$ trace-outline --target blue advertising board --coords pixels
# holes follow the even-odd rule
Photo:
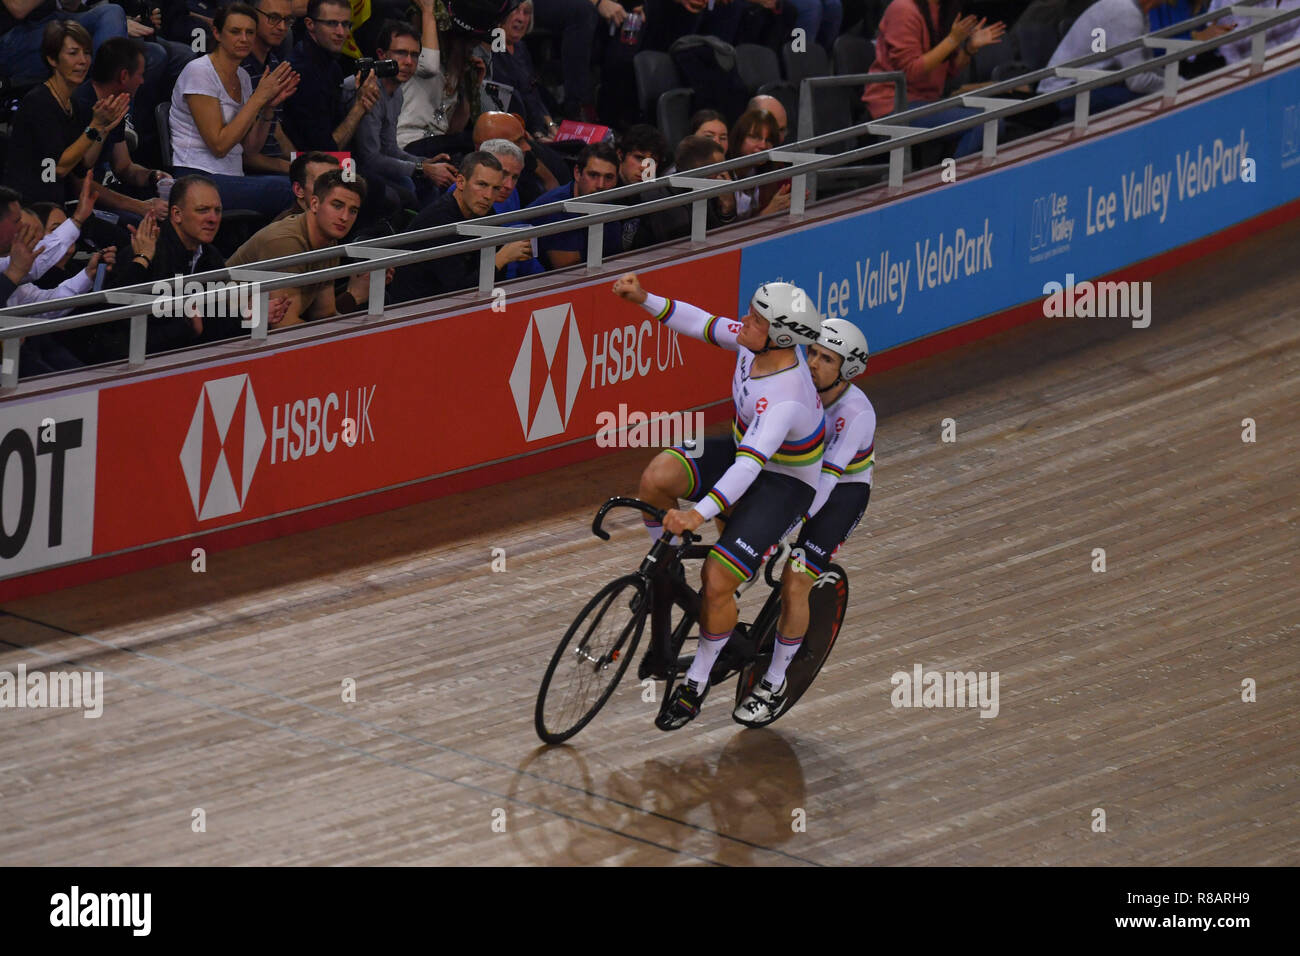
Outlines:
[[[835,221],[788,232],[745,248],[742,253],[739,312],[747,310],[747,296],[763,281],[782,279],[797,283],[814,296],[822,316],[850,319],[864,331],[873,352],[899,345],[1044,297],[1050,283],[1066,285],[1106,274],[1222,230],[1300,197],[1300,67],[1132,126],[1000,171],[982,174]]]

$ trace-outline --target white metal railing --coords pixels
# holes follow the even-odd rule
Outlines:
[[[1075,96],[1074,128],[1087,129],[1090,91],[1154,69],[1164,69],[1163,101],[1171,102],[1179,86],[1178,63],[1191,56],[1251,37],[1250,73],[1259,73],[1265,60],[1265,31],[1300,16],[1300,9],[1280,10],[1235,4],[1165,28],[1096,54],[992,84],[973,94],[961,95],[818,136],[810,136],[811,109],[800,108],[800,140],[765,152],[601,192],[595,195],[418,231],[322,249],[258,263],[186,276],[186,280],[201,283],[257,281],[261,298],[255,315],[266,316],[270,294],[278,290],[370,273],[369,316],[384,314],[385,270],[476,251],[480,253],[479,294],[489,296],[493,287],[495,253],[502,243],[588,229],[587,270],[598,269],[603,259],[603,224],[692,204],[692,242],[704,240],[708,199],[735,191],[737,183],[708,177],[770,161],[791,164],[744,179],[746,188],[792,179],[789,216],[798,217],[805,212],[805,190],[819,171],[888,156],[890,188],[902,187],[905,150],[920,143],[945,138],[983,124],[983,159],[987,163],[996,159],[999,120]],[[154,295],[152,282],[0,310],[0,390],[17,385],[19,343],[23,336],[131,319],[128,365],[144,363],[147,319],[156,304],[179,311],[185,297]],[[1168,38],[1230,15],[1252,22],[1215,39],[1197,42]],[[1100,70],[1089,65],[1142,46],[1167,51],[1123,70]],[[1020,100],[999,95],[1050,76],[1076,79],[1075,85]],[[980,108],[983,113],[931,128],[914,127],[909,122],[957,105]],[[884,135],[885,141],[835,154],[816,154],[818,147],[865,135]],[[61,309],[103,305],[102,310],[55,319],[30,320],[29,316],[49,311],[55,301]],[[307,266],[338,257],[342,253],[362,261],[301,273],[284,272],[284,268]],[[635,197],[666,185],[691,192],[640,202]],[[536,226],[511,224],[567,212],[577,217]],[[811,92],[824,78],[809,78],[802,83],[801,104],[811,107]],[[462,238],[430,249],[400,249],[413,242]],[[253,339],[266,339],[269,326],[261,320],[248,324]]]

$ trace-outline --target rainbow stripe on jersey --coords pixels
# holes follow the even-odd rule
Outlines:
[[[812,465],[822,459],[824,451],[825,422],[823,417],[815,431],[800,439],[785,442],[769,459],[765,458],[756,450],[741,443],[748,426],[735,411],[733,418],[733,438],[737,445],[737,458],[744,456],[752,458],[762,467],[769,461],[774,464],[796,467]]]
[[[721,317],[711,314],[703,330],[703,336],[705,341],[716,346],[720,345],[714,333],[718,323],[722,321]],[[672,316],[676,308],[675,300],[665,299],[665,306],[654,316],[658,321],[665,322]]]
[[[868,448],[859,452],[848,464],[843,473],[851,475],[858,474],[873,466],[874,460],[874,441]]]

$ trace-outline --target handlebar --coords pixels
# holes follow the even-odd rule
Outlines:
[[[602,528],[604,518],[609,511],[618,507],[625,507],[638,510],[660,522],[664,519],[666,512],[639,499],[622,496],[615,496],[606,501],[599,509],[593,521],[592,528],[592,533],[603,540],[609,540],[611,535]],[[680,537],[686,545],[702,539],[691,532],[683,532]]]

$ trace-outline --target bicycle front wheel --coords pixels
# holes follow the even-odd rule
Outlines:
[[[612,582],[600,590],[575,618],[553,655],[541,684],[535,711],[535,728],[541,740],[549,744],[558,744],[572,737],[592,719],[612,694],[632,658],[640,638],[649,610],[649,595],[644,581],[639,575],[628,575]]]

